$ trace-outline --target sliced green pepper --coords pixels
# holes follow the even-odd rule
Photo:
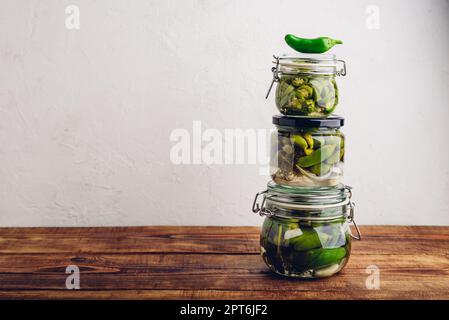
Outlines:
[[[313,138],[311,134],[306,132],[307,133],[303,133],[303,136],[307,143],[309,148],[313,148],[314,143]]]
[[[336,148],[336,149],[332,155],[325,161],[326,164],[333,165],[339,162],[340,160],[340,152],[339,148]]]
[[[314,150],[309,148],[305,149],[304,148],[304,152],[306,156],[311,155],[309,154],[313,153]]]
[[[343,246],[338,248],[326,248],[314,249],[301,253],[296,254],[296,262],[305,265],[309,266],[312,268],[316,268],[340,262],[346,255],[346,250]]]
[[[321,246],[321,241],[316,231],[312,229],[304,228],[301,229],[302,235],[295,237],[290,239],[290,245],[294,247],[295,250],[300,251],[304,251],[316,248],[320,248]]]
[[[301,85],[297,90],[297,91],[300,95],[302,97],[306,99],[312,97],[314,90],[313,92],[313,88],[308,85]]]
[[[313,138],[313,144],[315,149],[319,148],[325,144],[325,142],[324,138],[318,136]]]
[[[292,134],[290,138],[291,138],[292,141],[302,149],[304,150],[304,149],[308,148],[308,144],[305,138],[302,136],[298,134]]]
[[[306,80],[303,78],[294,78],[292,81],[292,85],[296,87],[298,87],[306,83]]]
[[[325,163],[318,163],[310,168],[310,171],[316,175],[319,176],[324,175],[328,173],[332,167],[332,165]]]
[[[319,149],[315,150],[309,155],[302,157],[299,158],[296,164],[298,166],[304,168],[310,167],[328,159],[333,153],[336,147],[335,145],[325,145]]]

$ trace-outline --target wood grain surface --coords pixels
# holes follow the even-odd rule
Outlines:
[[[0,228],[0,299],[231,299],[449,299],[449,227],[383,226],[362,226],[363,241],[354,241],[349,263],[341,273],[330,278],[315,280],[297,280],[274,275],[266,267],[259,255],[259,228],[253,227],[163,227],[56,228]],[[65,270],[68,265],[77,265],[80,270],[80,290],[67,290],[65,284],[67,276]],[[366,283],[368,275],[366,268],[371,265],[378,266],[380,273],[380,289],[367,289]]]

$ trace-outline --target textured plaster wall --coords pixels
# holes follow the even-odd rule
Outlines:
[[[346,183],[353,185],[359,223],[372,224],[449,224],[449,58],[449,1],[362,1],[258,1],[254,0],[162,1],[133,0],[65,1],[2,0],[0,8],[0,226],[27,226],[142,225],[163,224],[186,225],[260,225],[261,219],[249,211],[254,193],[263,189],[268,177],[259,175],[259,165],[173,165],[170,161],[170,133],[176,128],[185,128],[191,132],[193,120],[200,120],[203,128],[271,129],[271,115],[276,112],[273,99],[263,100],[270,78],[271,54],[289,52],[281,38],[286,32],[309,36],[328,35],[343,39],[345,43],[333,52],[348,62],[348,77],[338,79],[341,92],[338,112],[348,118],[344,130],[347,136]],[[72,3],[80,8],[80,30],[67,30],[65,8]],[[367,28],[367,5],[379,7],[380,29]]]

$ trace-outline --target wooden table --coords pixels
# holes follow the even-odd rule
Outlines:
[[[128,227],[106,228],[0,228],[0,298],[9,298],[157,299],[376,299],[436,299],[449,298],[449,227],[363,226],[361,230],[364,237],[361,241],[354,241],[352,255],[346,268],[337,276],[319,280],[294,280],[274,275],[267,269],[259,255],[259,228],[253,227]],[[68,265],[77,265],[80,271],[80,290],[67,290],[65,283],[67,276],[65,272]],[[370,265],[376,265],[380,272],[380,289],[367,289],[366,280],[369,275],[366,269]]]

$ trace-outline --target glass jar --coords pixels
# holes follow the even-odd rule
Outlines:
[[[273,123],[278,128],[272,133],[271,144],[270,173],[274,182],[281,185],[304,187],[334,186],[340,183],[343,176],[344,153],[345,138],[343,134],[339,129],[344,125],[344,118],[335,116],[324,118],[306,118],[277,115],[273,117]]]
[[[333,113],[338,103],[338,88],[335,79],[336,76],[346,76],[346,67],[344,61],[336,59],[335,55],[309,55],[294,57],[274,57],[276,66],[272,68],[273,76],[273,81],[270,87],[270,92],[274,82],[278,83],[276,90],[275,101],[277,107],[282,114],[289,115],[296,115],[312,117],[326,117]],[[340,62],[343,66],[339,69]]]
[[[285,186],[280,186],[270,181],[266,191],[257,193],[253,205],[253,211],[265,217],[260,237],[261,254],[264,261],[273,272],[286,276],[304,278],[318,278],[331,276],[342,270],[348,261],[351,250],[351,238],[361,239],[360,232],[353,219],[354,211],[354,203],[350,200],[351,194],[350,187],[342,185],[332,188],[328,187],[309,189],[302,189]],[[352,236],[349,225],[352,221],[357,231],[357,236]],[[263,194],[263,200],[259,207],[258,198]]]

